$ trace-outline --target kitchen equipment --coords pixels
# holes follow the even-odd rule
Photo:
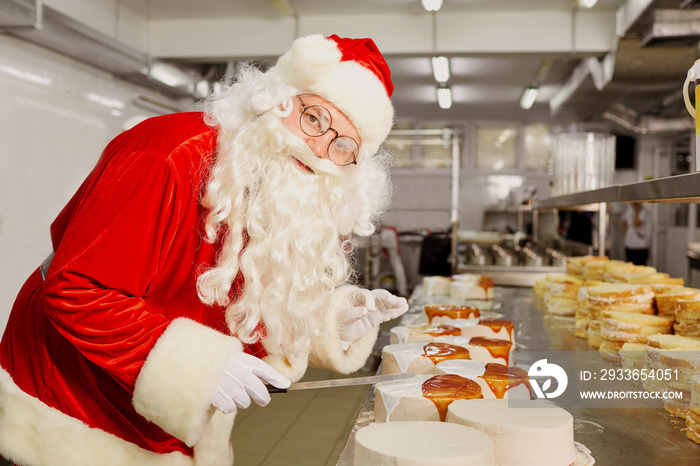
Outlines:
[[[686,79],[683,86],[683,95],[686,108],[690,114],[695,119],[696,131],[696,163],[698,160],[698,155],[700,155],[700,124],[696,116],[698,101],[700,97],[700,58],[694,64],[688,71]],[[691,104],[688,93],[688,85],[692,80],[695,84],[695,107]]]
[[[371,384],[411,378],[416,375],[412,373],[396,373],[398,374],[381,375],[360,377],[333,379],[314,381],[292,383],[288,388],[282,389],[268,385],[268,393],[285,393],[289,391],[311,389],[315,389],[350,386]]]

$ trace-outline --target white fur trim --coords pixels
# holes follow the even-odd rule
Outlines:
[[[309,357],[309,365],[320,368],[327,369],[346,374],[356,371],[362,367],[371,353],[378,336],[379,329],[378,325],[362,337],[352,343],[348,349],[344,351],[338,333],[331,331],[327,332],[327,338],[318,338],[311,343],[311,349]],[[358,288],[351,285],[346,285],[335,290],[326,308],[325,320],[324,324],[326,329],[337,329],[336,313],[341,305],[345,300],[347,295]]]
[[[261,358],[267,363],[286,377],[292,382],[298,381],[304,374],[308,366],[308,356],[300,357],[293,357],[281,355],[269,355]]]
[[[342,55],[335,42],[320,35],[310,35],[296,40],[288,52],[281,57],[271,71],[275,72],[288,84],[306,93],[316,94],[331,102],[347,116],[355,126],[362,139],[362,146],[370,156],[375,154],[393,126],[394,108],[383,84],[374,73],[357,62],[351,61],[340,62]]]
[[[171,323],[152,349],[136,381],[133,399],[133,404],[137,412],[169,433],[191,446],[197,443],[207,424],[211,423],[216,410],[211,404],[223,367],[234,352],[242,351],[242,344],[236,339],[188,319],[178,318]]]
[[[50,407],[19,389],[7,372],[0,369],[0,451],[2,455],[18,464],[26,464],[34,466],[65,466],[88,465],[114,466],[135,465],[164,466],[195,466],[193,459],[179,452],[159,454],[144,449],[99,429],[91,428],[82,422]],[[203,465],[212,463],[198,463]]]

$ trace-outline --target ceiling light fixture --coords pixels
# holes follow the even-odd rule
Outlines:
[[[449,59],[444,56],[437,56],[432,58],[432,67],[433,73],[435,80],[439,83],[445,83],[449,80],[450,76],[450,66]]]
[[[578,7],[583,8],[589,9],[593,7],[597,2],[599,0],[577,0],[577,3]]]
[[[536,100],[539,94],[539,87],[528,87],[524,92],[520,100],[520,107],[526,110],[531,108]]]
[[[421,0],[421,2],[425,10],[430,12],[434,12],[440,10],[441,6],[442,6],[443,0]]]
[[[438,104],[441,109],[447,109],[451,108],[452,104],[452,90],[448,87],[437,87],[437,98]]]

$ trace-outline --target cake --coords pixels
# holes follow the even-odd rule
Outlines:
[[[462,333],[460,327],[445,324],[435,323],[429,324],[410,325],[406,326],[401,325],[391,328],[390,333],[390,344],[421,342],[429,343],[437,337],[444,336],[461,336]]]
[[[505,340],[491,339],[480,337],[475,338],[452,336],[454,337],[437,337],[431,342],[415,342],[386,345],[382,350],[382,371],[386,374],[402,372],[409,372],[423,374],[436,374],[435,365],[445,359],[469,359],[486,363],[508,364],[510,360],[510,354],[511,344]]]
[[[566,257],[566,273],[573,276],[584,277],[584,268],[588,262],[592,261],[603,262],[609,259],[605,256],[596,256],[589,255],[585,256]]]
[[[646,348],[646,344],[640,343],[633,343],[625,342],[620,349],[619,354],[623,368],[632,370],[637,369],[644,369],[644,361]]]
[[[427,276],[423,278],[423,285],[424,293],[429,296],[442,295],[449,295],[450,291],[450,285],[453,280],[452,278],[441,276]]]
[[[452,423],[421,421],[388,423],[373,423],[359,429],[355,435],[354,466],[493,466],[495,459],[494,442],[487,434],[469,427]]]
[[[685,287],[673,287],[659,288],[654,285],[655,295],[655,302],[658,315],[662,315],[675,316],[676,309],[678,300],[689,299],[700,299],[700,289]]]
[[[479,399],[483,397],[480,385],[473,380],[453,374],[443,374],[441,375],[419,375],[410,379],[379,383],[375,385],[375,403],[374,410],[376,422],[411,421],[445,421],[448,406],[456,400],[470,400]]]
[[[487,276],[479,276],[475,281],[455,279],[450,285],[450,290],[449,294],[451,298],[458,300],[494,300],[494,284],[492,278]]]
[[[677,417],[686,418],[690,403],[692,387],[692,379],[694,374],[700,366],[700,338],[675,335],[660,334],[647,337],[644,365],[645,370],[664,373],[671,376],[666,378],[662,377],[647,378],[642,385],[648,391],[664,392],[673,390],[682,394],[680,399],[675,398],[672,402],[664,401],[664,406],[669,413]]]
[[[700,373],[693,375],[691,383],[691,399],[689,409],[686,418],[686,436],[694,442],[700,444]]]
[[[644,284],[659,285],[661,284],[675,286],[684,286],[684,279],[679,277],[672,277],[666,273],[655,272],[651,273],[633,274],[627,278],[627,283],[636,284]]]
[[[565,410],[548,403],[537,400],[519,400],[514,403],[508,400],[490,399],[456,401],[448,407],[447,421],[475,428],[489,435],[494,441],[497,465],[522,466],[569,466],[575,462],[576,456],[572,415]]]
[[[459,326],[462,336],[471,337],[481,337],[506,340],[511,342],[515,346],[514,324],[510,321],[501,319],[485,318],[479,319],[473,319],[462,321],[453,321],[453,325]]]
[[[649,335],[672,333],[672,327],[675,320],[671,317],[625,312],[604,311],[601,316],[600,335],[602,339],[599,350],[603,358],[616,362],[621,362],[621,356],[619,352],[625,342],[645,344]]]
[[[424,306],[424,311],[429,323],[445,323],[449,324],[451,320],[462,319],[476,318],[480,317],[480,310],[479,308],[462,305],[440,304],[430,304]]]
[[[386,345],[382,350],[382,374],[389,374],[407,372],[418,374],[437,374],[436,364],[447,359],[470,359],[470,353],[468,347],[469,338],[461,338],[460,345],[440,342],[420,343],[409,343]]]
[[[675,300],[675,316],[674,333],[679,335],[693,337],[700,336],[700,295],[683,295]]]
[[[481,386],[483,399],[495,398],[502,399],[506,398],[513,399],[531,399],[532,395],[530,389],[528,373],[521,369],[512,366],[461,359],[453,359],[440,362],[435,366],[439,374],[455,374],[475,381]]]

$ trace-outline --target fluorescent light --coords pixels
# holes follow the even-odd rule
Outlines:
[[[531,108],[536,100],[539,93],[539,88],[535,87],[528,87],[524,92],[520,100],[520,104],[521,108],[526,109],[526,110]]]
[[[591,8],[596,4],[598,0],[577,0],[577,4],[580,8],[584,8],[589,9]]]
[[[442,6],[443,0],[422,0],[422,4],[425,10],[430,11],[428,12],[436,11],[440,10],[441,6]]]
[[[441,109],[447,109],[451,108],[452,104],[452,93],[450,87],[438,87],[437,90],[437,98],[438,104]]]
[[[445,83],[449,80],[450,76],[450,68],[449,59],[444,56],[438,56],[436,57],[432,57],[432,67],[435,80],[439,83]]]

